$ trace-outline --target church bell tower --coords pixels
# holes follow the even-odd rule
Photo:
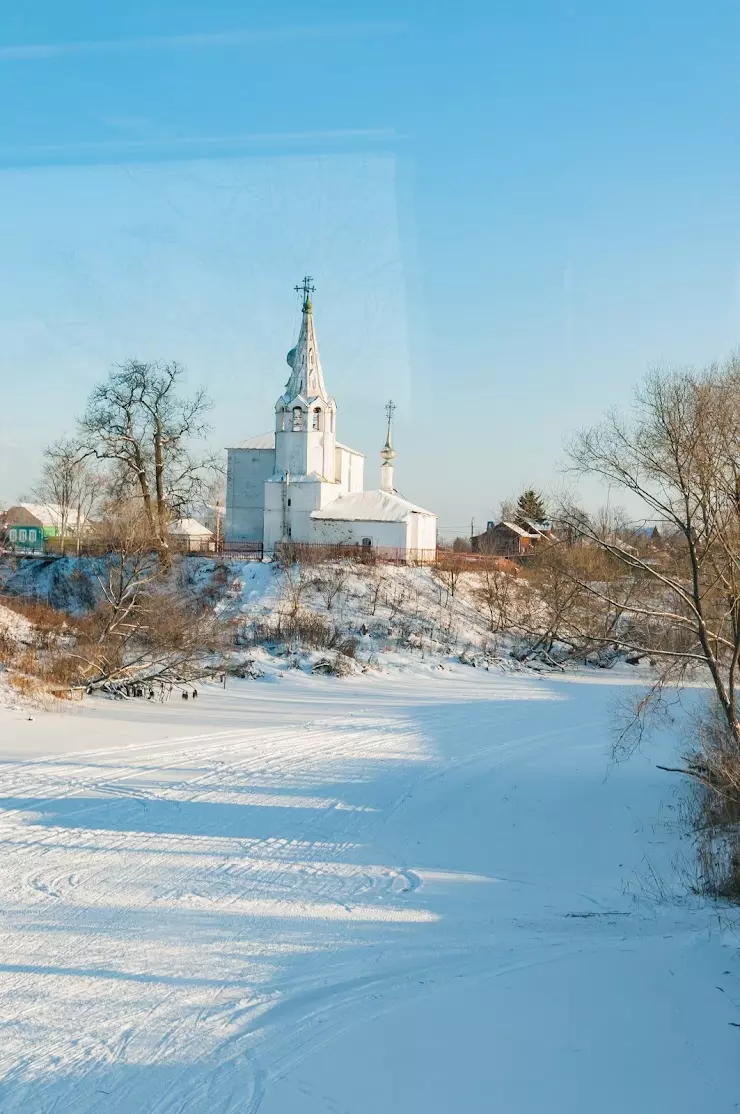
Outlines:
[[[306,276],[296,290],[302,296],[302,319],[298,341],[288,354],[287,361],[291,371],[283,393],[277,401],[275,409],[275,471],[293,477],[316,477],[328,482],[335,482],[336,433],[336,402],[326,391],[315,328],[311,295],[316,291],[311,276]]]

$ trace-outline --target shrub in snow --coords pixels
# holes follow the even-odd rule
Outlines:
[[[316,674],[344,677],[356,673],[357,669],[355,662],[344,654],[338,653],[331,657],[321,658],[312,666],[312,672]]]

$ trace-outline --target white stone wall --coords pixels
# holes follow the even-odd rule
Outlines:
[[[405,522],[386,522],[352,521],[329,519],[312,519],[312,542],[334,544],[361,545],[364,538],[370,537],[375,548],[406,548],[409,524]]]
[[[408,520],[399,522],[353,521],[330,519],[313,519],[311,540],[318,543],[333,544],[361,545],[364,538],[371,538],[374,548],[401,548],[407,550],[411,558],[418,553],[428,557],[436,548],[436,518],[430,514],[410,513]]]
[[[326,506],[343,493],[339,484],[327,483],[304,477],[295,477],[287,484],[282,480],[273,480],[265,484],[265,549],[270,552],[276,543],[287,540],[307,542],[312,540],[311,512]]]
[[[262,541],[264,528],[265,480],[274,473],[275,451],[268,449],[243,449],[233,448],[228,450],[225,535],[226,541]]]
[[[292,412],[277,412],[276,430],[275,471],[280,474],[287,471],[294,475],[317,475],[332,483],[336,477],[336,445],[334,429],[334,414],[331,407],[323,408],[322,402],[309,409],[301,408],[302,430],[292,429]],[[319,428],[313,429],[314,411],[319,408],[317,416]]]
[[[345,448],[336,448],[336,477],[347,494],[364,491],[364,458],[361,454],[353,452]]]
[[[437,521],[435,515],[423,514],[414,512],[411,516],[409,531],[409,548],[418,551],[436,550],[437,538]]]

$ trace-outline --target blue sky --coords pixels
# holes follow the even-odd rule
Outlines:
[[[92,384],[126,357],[179,359],[215,396],[213,442],[222,445],[268,428],[298,323],[293,286],[307,270],[317,279],[316,313],[327,384],[338,398],[340,437],[368,454],[368,479],[376,483],[385,403],[392,394],[397,408],[397,484],[406,496],[439,512],[441,526],[461,533],[473,516],[483,524],[500,500],[528,484],[557,485],[563,438],[613,404],[627,403],[632,385],[655,363],[702,363],[728,355],[740,341],[739,79],[740,5],[734,2],[504,2],[332,4],[131,1],[125,5],[41,1],[0,13],[0,497],[10,500],[31,488],[43,443],[70,428]]]

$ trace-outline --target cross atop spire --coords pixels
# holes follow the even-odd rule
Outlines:
[[[302,310],[305,314],[312,312],[311,294],[316,291],[314,286],[312,276],[306,275],[303,279],[301,284],[294,286],[296,292],[303,295],[303,301]]]
[[[385,411],[387,419],[387,442],[390,444],[393,415],[397,405],[390,399],[385,408]]]

